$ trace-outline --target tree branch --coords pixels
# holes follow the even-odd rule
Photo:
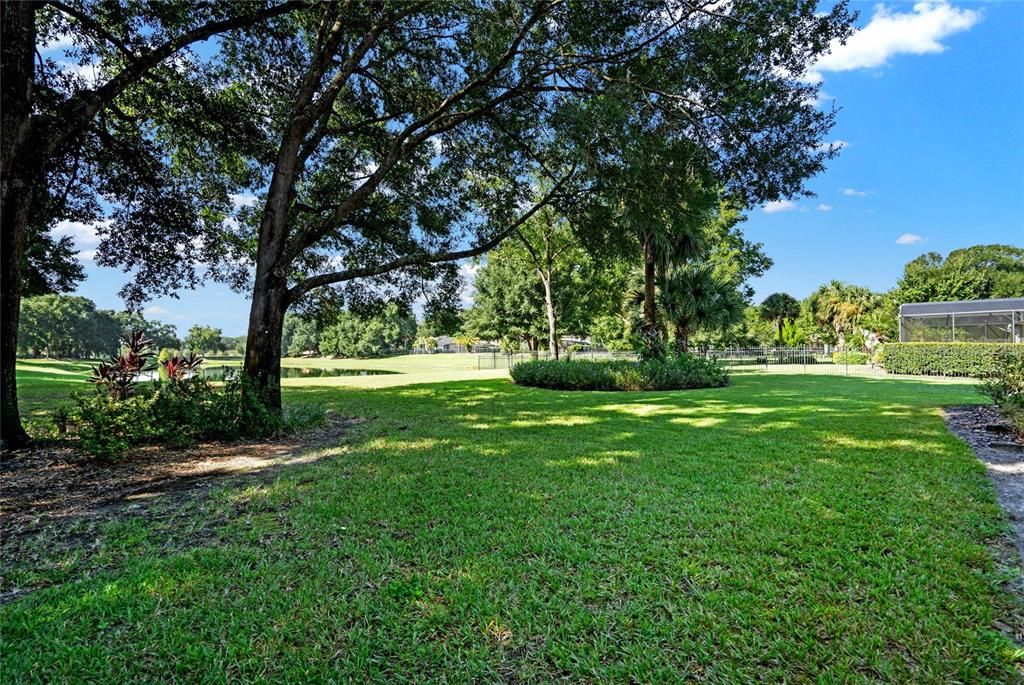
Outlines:
[[[322,286],[380,275],[400,268],[460,260],[480,255],[492,249],[515,232],[538,211],[549,204],[561,188],[572,176],[575,172],[574,168],[553,186],[551,190],[528,211],[489,239],[470,248],[436,253],[424,252],[407,255],[377,265],[318,275],[303,280],[289,290],[289,301],[293,302],[311,290]]]
[[[51,156],[69,140],[79,133],[99,110],[145,76],[147,72],[165,59],[191,44],[205,40],[215,35],[261,22],[309,6],[305,0],[290,0],[250,15],[208,22],[179,36],[172,38],[147,52],[136,55],[130,63],[102,86],[78,92],[64,103],[62,116],[57,119],[62,122],[50,135],[46,151],[47,156]]]

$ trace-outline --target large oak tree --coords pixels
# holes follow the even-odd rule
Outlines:
[[[0,137],[0,222],[2,265],[0,269],[0,317],[2,324],[0,371],[1,432],[5,445],[16,446],[27,441],[18,410],[15,365],[20,304],[24,289],[37,287],[27,276],[60,274],[37,250],[47,242],[39,233],[60,218],[95,219],[102,211],[101,203],[119,209],[121,222],[166,221],[174,227],[173,217],[190,220],[189,212],[173,212],[188,204],[168,173],[172,161],[147,130],[146,117],[182,96],[181,88],[192,80],[193,65],[185,57],[189,47],[228,31],[240,30],[303,6],[298,2],[271,4],[260,2],[233,3],[174,0],[158,3],[117,2],[109,0],[41,0],[2,3],[0,50],[2,54],[2,133]],[[43,58],[38,47],[57,42],[68,43],[65,59]],[[83,78],[76,66],[91,74]]]
[[[835,116],[812,106],[818,87],[800,79],[832,42],[847,37],[852,20],[843,3],[820,15],[814,2],[642,0],[628,3],[578,3],[559,0],[458,0],[396,3],[354,0],[320,3],[223,36],[218,45],[223,57],[203,71],[201,102],[215,103],[191,118],[167,114],[163,124],[139,133],[141,140],[169,146],[178,170],[192,170],[203,182],[181,181],[178,195],[209,202],[189,234],[206,248],[168,256],[152,247],[154,230],[169,212],[153,204],[145,221],[120,221],[99,248],[98,260],[135,269],[133,297],[191,284],[204,273],[253,290],[244,373],[279,407],[279,366],[285,311],[338,292],[352,302],[411,294],[452,279],[453,262],[491,250],[549,203],[577,216],[591,214],[590,205],[619,208],[640,198],[649,206],[630,210],[634,216],[650,216],[668,188],[686,196],[695,175],[750,203],[802,194],[804,180],[821,170],[831,153],[820,148]],[[587,240],[613,240],[621,225],[591,221]],[[257,198],[228,211],[223,202],[225,190]],[[542,177],[549,191],[535,200],[532,179]],[[659,174],[657,182],[645,185],[641,167]],[[648,157],[643,146],[666,153]]]

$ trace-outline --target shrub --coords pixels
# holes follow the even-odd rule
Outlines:
[[[914,375],[941,375],[986,378],[995,374],[1006,359],[1016,359],[1024,356],[1024,345],[1007,343],[886,343],[880,355],[887,373]]]
[[[148,369],[148,362],[153,356],[150,346],[151,342],[142,331],[134,331],[124,340],[125,345],[122,352],[92,368],[91,382],[108,393],[114,401],[126,399],[133,394],[138,379],[142,373]]]
[[[869,363],[871,357],[868,353],[856,351],[844,350],[833,352],[832,357],[833,364],[842,365],[842,364],[855,365],[865,365]]]
[[[717,361],[689,356],[683,356],[661,360],[653,359],[636,362],[621,360],[615,361],[569,360],[526,361],[512,366],[511,375],[516,384],[553,389],[578,390],[607,390],[630,391],[686,389],[724,386],[728,384],[728,374]]]
[[[984,379],[978,389],[984,394],[991,398],[999,408],[1001,412],[1011,423],[1018,434],[1024,435],[1024,354],[1011,354],[1003,350],[997,357],[998,364],[995,371]]]
[[[147,444],[162,444],[181,447],[203,440],[234,440],[244,438],[262,438],[301,430],[321,424],[326,414],[322,407],[311,405],[290,406],[281,414],[270,409],[244,379],[229,377],[222,387],[216,387],[201,377],[179,378],[165,383],[140,384],[129,397],[118,399],[102,392],[78,396],[73,414],[82,448],[95,456],[110,459],[115,458],[131,447]]]

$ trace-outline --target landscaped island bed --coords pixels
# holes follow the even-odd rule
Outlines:
[[[1019,675],[1011,640],[999,632],[1021,629],[989,546],[1006,530],[983,469],[967,447],[945,429],[939,407],[983,401],[971,385],[906,380],[740,374],[725,388],[679,392],[577,393],[517,387],[504,378],[363,390],[340,383],[395,383],[395,376],[336,379],[339,385],[286,386],[285,401],[319,401],[340,415],[364,417],[321,462],[287,469],[277,480],[227,485],[198,504],[187,519],[114,517],[99,533],[62,552],[49,550],[6,571],[3,588],[37,588],[0,608],[2,681],[261,680],[280,682],[752,682],[1009,682]],[[182,534],[201,531],[185,546]]]

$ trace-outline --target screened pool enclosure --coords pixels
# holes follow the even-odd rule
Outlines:
[[[899,342],[991,342],[995,343],[1024,342],[1024,297],[985,300],[921,303],[909,303],[899,306]]]

